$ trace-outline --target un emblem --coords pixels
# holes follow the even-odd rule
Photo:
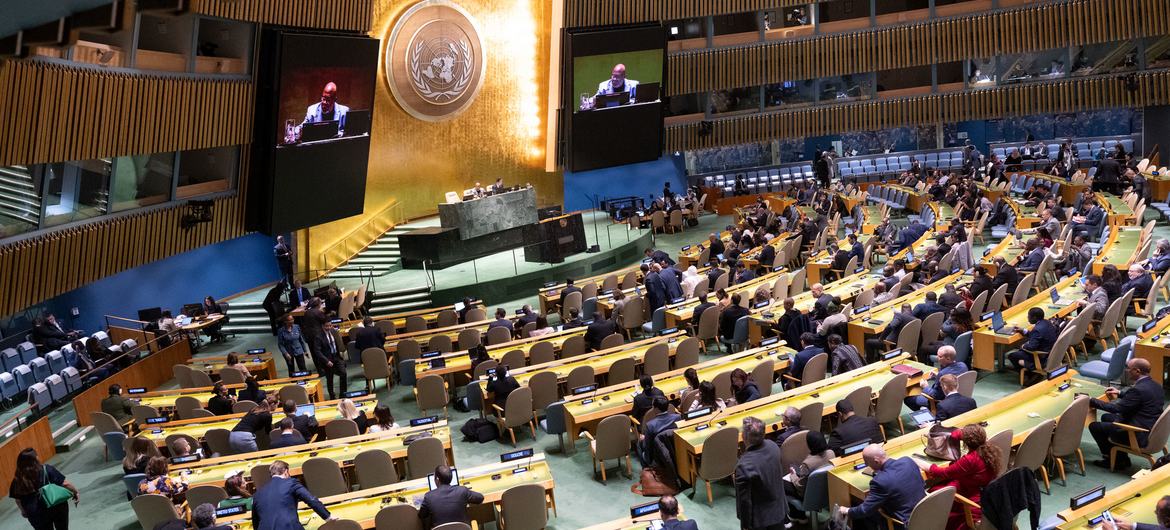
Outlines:
[[[463,8],[447,0],[427,0],[414,5],[403,14],[394,26],[388,39],[385,60],[386,79],[396,100],[412,116],[425,121],[440,121],[452,118],[468,108],[475,99],[482,85],[486,63],[485,51],[476,22]]]

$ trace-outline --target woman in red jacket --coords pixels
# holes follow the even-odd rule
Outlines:
[[[978,504],[980,501],[982,488],[998,476],[1004,457],[999,448],[987,443],[987,436],[984,428],[978,425],[968,425],[952,432],[952,439],[959,440],[966,446],[968,452],[954,462],[944,467],[918,462],[919,467],[926,473],[927,477],[936,481],[931,491],[954,485],[957,493]],[[947,530],[967,529],[961,501],[956,500],[948,517]],[[981,519],[981,511],[977,508],[972,508],[975,520]]]

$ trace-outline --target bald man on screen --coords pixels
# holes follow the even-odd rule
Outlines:
[[[611,72],[611,78],[600,83],[598,88],[597,95],[607,95],[618,94],[622,92],[628,92],[633,99],[638,81],[626,78],[626,65],[618,63],[614,66]]]
[[[335,83],[331,81],[326,84],[323,89],[320,101],[312,105],[308,106],[303,124],[330,121],[338,121],[339,135],[343,134],[345,129],[345,121],[349,108],[337,102],[337,87]]]

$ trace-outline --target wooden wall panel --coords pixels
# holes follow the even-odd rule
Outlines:
[[[82,426],[91,425],[90,412],[101,411],[101,401],[108,396],[108,387],[113,384],[118,384],[124,388],[144,387],[152,391],[173,378],[173,365],[186,363],[193,356],[188,340],[179,340],[135,362],[125,369],[120,370],[101,382],[92,386],[75,396],[72,400],[78,424]]]
[[[258,23],[360,32],[364,33],[370,31],[374,0],[191,0],[191,11],[200,14]]]
[[[7,463],[0,467],[0,496],[7,497],[14,476],[15,464],[18,455],[26,448],[31,448],[35,449],[40,460],[46,462],[57,453],[48,417],[44,416],[28,425],[22,430],[0,444],[0,461]]]
[[[251,142],[254,86],[251,81],[202,79],[119,73],[33,61],[0,60],[0,93],[9,95],[0,102],[0,148],[0,166],[92,159],[135,154],[165,152],[244,144]]]
[[[565,27],[569,28],[616,24],[624,24],[661,21],[763,10],[781,7],[808,5],[810,1],[790,0],[565,0]]]
[[[1167,3],[1163,0],[1071,0],[955,19],[941,20],[841,34],[747,45],[738,47],[677,52],[670,55],[666,89],[670,95],[685,94],[892,69],[1081,45],[1118,41],[1165,34]],[[1094,21],[1078,25],[1077,20]],[[1104,23],[1116,19],[1118,24]]]
[[[1170,71],[1135,73],[1136,90],[1127,89],[1126,75],[1121,75],[1043,83],[1024,84],[962,92],[825,106],[713,120],[713,133],[704,137],[699,136],[699,123],[690,123],[666,127],[666,150],[671,151],[714,147],[782,138],[805,137],[854,131],[871,130],[925,123],[944,123],[1037,114],[1074,112],[1081,110],[1170,104]]]

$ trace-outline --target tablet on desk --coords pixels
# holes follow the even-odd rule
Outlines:
[[[452,477],[451,480],[451,485],[454,486],[460,485],[459,475],[457,470],[455,467],[451,467],[450,469]],[[430,473],[427,477],[428,490],[434,490],[437,488],[437,484],[434,473]]]

